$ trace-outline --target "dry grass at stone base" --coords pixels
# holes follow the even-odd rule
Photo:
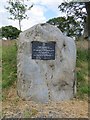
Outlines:
[[[50,102],[46,104],[42,104],[38,103],[38,104],[32,101],[25,101],[18,97],[17,95],[16,88],[16,83],[13,87],[12,89],[12,87],[5,91],[4,89],[4,95],[6,96],[3,96],[4,98],[2,105],[2,109],[3,117],[8,118],[37,118],[37,117],[42,118],[46,117],[47,118],[88,118],[88,101],[86,100],[81,100],[75,99],[66,101],[54,102],[50,101]]]

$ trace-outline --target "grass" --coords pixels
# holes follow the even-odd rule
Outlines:
[[[2,66],[1,62],[2,58],[2,47],[0,43],[0,83],[1,83],[2,77],[1,66]],[[1,84],[0,85],[1,87]]]
[[[2,69],[3,67],[2,72],[2,88],[8,88],[9,87],[16,81],[17,77],[17,66],[16,68],[17,64],[17,59],[16,61],[17,57],[17,47],[14,41],[13,44],[9,45],[3,45],[2,48]]]
[[[88,47],[87,49],[84,47],[78,47],[78,43],[77,45],[77,59],[76,63],[77,71],[77,96],[83,98],[84,98],[84,95],[88,95],[88,94],[90,91],[90,87],[88,83],[88,63],[90,59],[89,52],[88,51]],[[79,43],[82,42],[81,45],[83,43],[84,45],[84,41],[79,41]]]
[[[90,59],[89,52],[88,54],[88,50],[89,49],[85,48],[85,42],[88,42],[86,41],[78,41],[77,44],[77,59],[76,63],[77,73],[77,96],[81,97],[88,94],[89,91],[90,93],[90,86],[88,84],[88,63]],[[4,88],[8,88],[13,85],[13,84],[17,79],[17,67],[16,67],[17,62],[16,58],[17,60],[16,56],[17,58],[17,47],[15,43],[16,42],[12,42],[12,45],[11,42],[9,46],[9,44],[7,45],[3,45],[2,50],[2,62],[3,60],[2,64],[3,68],[2,81],[2,87]],[[26,116],[28,116],[27,114]]]
[[[31,118],[31,117],[36,115],[38,112],[39,111],[33,108],[31,111],[27,110],[24,111],[24,118]]]

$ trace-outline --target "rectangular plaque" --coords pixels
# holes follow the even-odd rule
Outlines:
[[[55,44],[56,42],[51,41],[53,42],[42,42],[36,41],[32,41],[32,59],[46,60],[55,60]]]

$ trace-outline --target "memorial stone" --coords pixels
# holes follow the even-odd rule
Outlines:
[[[76,56],[76,48],[75,43],[73,39],[64,35],[63,34],[58,28],[47,23],[43,24],[39,24],[34,26],[27,30],[22,32],[19,37],[18,43],[18,47],[17,66],[17,74],[18,78],[17,85],[17,90],[18,94],[22,99],[27,100],[32,100],[37,102],[44,103],[48,102],[49,100],[54,101],[59,101],[72,99],[74,96],[75,80],[75,76]]]

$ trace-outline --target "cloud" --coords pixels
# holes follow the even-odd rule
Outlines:
[[[64,1],[62,0],[31,0],[32,3],[46,7],[46,9],[52,12],[56,13],[57,16],[60,12],[58,8],[58,6]]]
[[[27,20],[23,20],[22,23],[22,28],[25,29],[31,27],[36,24],[44,22],[46,22],[46,19],[44,15],[44,11],[46,11],[46,9],[44,7],[35,5],[30,11],[29,13],[28,11],[28,16],[31,17]]]
[[[60,16],[60,12],[58,8],[58,4],[59,6],[60,4],[63,0],[30,0],[30,2],[28,2],[24,1],[30,6],[31,4],[35,4],[34,5],[31,9],[31,10],[27,12],[27,13],[29,17],[29,19],[27,20],[23,20],[22,23],[22,30],[24,30],[29,28],[36,24],[45,22],[49,19],[51,19],[51,18]],[[17,20],[13,21],[8,19],[9,15],[4,8],[4,7],[7,3],[5,2],[8,0],[6,0],[2,2],[2,5],[0,11],[0,16],[2,13],[2,21],[3,21],[0,25],[0,27],[6,25],[13,25],[15,27],[19,28],[18,23],[18,21]]]

